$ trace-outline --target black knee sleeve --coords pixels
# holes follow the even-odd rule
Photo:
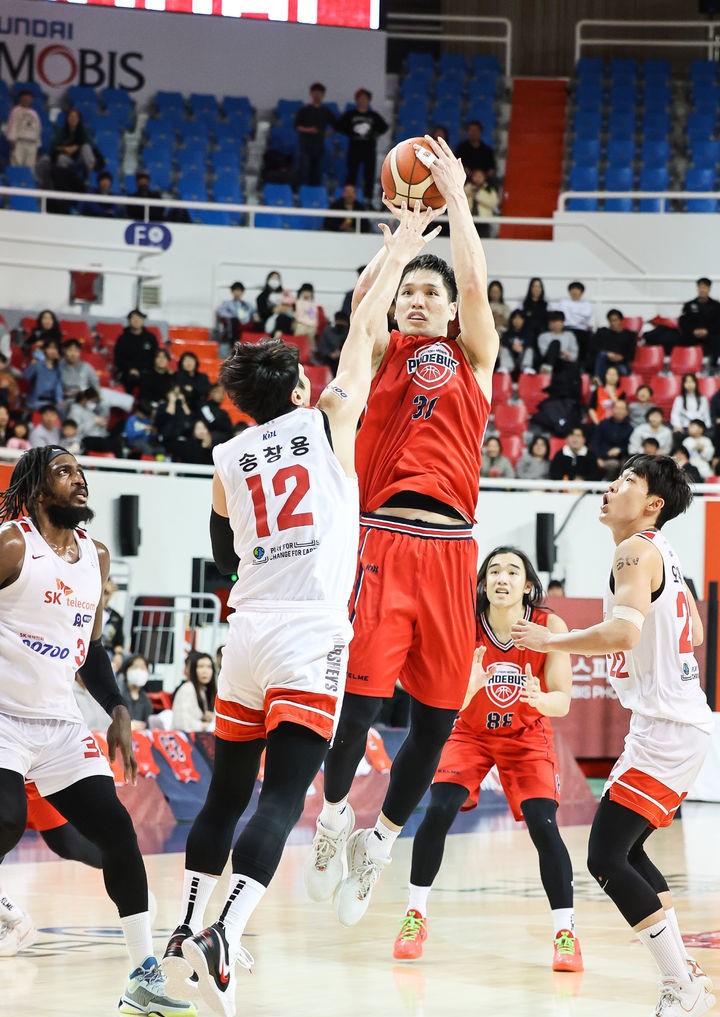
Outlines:
[[[27,822],[27,803],[23,777],[17,772],[5,769],[0,769],[0,861],[20,840],[25,830]]]
[[[347,692],[343,701],[339,722],[332,746],[327,755],[324,773],[324,796],[330,802],[340,802],[349,793],[357,768],[365,752],[368,731],[378,715],[384,701],[382,698],[360,696]]]
[[[573,907],[573,880],[572,865],[569,854],[559,831],[556,819],[557,803],[547,798],[528,799],[521,803],[521,809],[532,840],[538,852],[541,880],[552,909],[569,908]]]
[[[449,783],[440,783],[432,785],[430,802],[422,822],[416,833],[413,845],[410,881],[413,885],[427,887],[432,885],[441,866],[446,838],[454,820],[468,796],[468,790],[461,785]]]

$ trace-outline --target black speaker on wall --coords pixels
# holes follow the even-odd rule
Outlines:
[[[553,513],[536,513],[536,564],[539,572],[551,572],[555,564],[555,521]]]
[[[120,553],[123,557],[136,556],[139,551],[141,539],[141,532],[139,526],[139,495],[121,495],[118,499],[118,541]]]

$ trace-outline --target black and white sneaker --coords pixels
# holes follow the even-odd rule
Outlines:
[[[184,957],[182,951],[182,943],[193,935],[191,928],[183,924],[176,928],[169,940],[160,965],[171,995],[191,991],[197,991],[197,978],[190,964]]]
[[[225,925],[218,921],[194,936],[185,939],[181,944],[182,954],[192,967],[198,977],[198,986],[201,996],[219,1017],[235,1017],[236,1009],[235,997],[236,993],[235,963],[239,961],[246,968],[251,971],[254,960],[242,946],[236,955],[231,956],[225,933]]]

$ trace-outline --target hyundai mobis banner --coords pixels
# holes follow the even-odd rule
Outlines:
[[[122,88],[142,103],[158,90],[208,92],[217,95],[247,95],[257,108],[272,108],[279,97],[305,99],[310,82],[320,79],[327,87],[327,100],[345,104],[360,85],[384,96],[385,33],[347,30],[346,24],[359,28],[353,9],[363,7],[368,25],[372,19],[372,6],[323,0],[131,0],[68,2],[64,0],[0,0],[0,79],[11,86],[17,82],[35,82],[56,103],[71,85]],[[219,16],[170,16],[180,10]]]

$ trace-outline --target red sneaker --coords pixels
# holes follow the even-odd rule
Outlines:
[[[554,941],[554,949],[552,971],[575,972],[580,972],[584,970],[579,940],[568,930],[560,930]]]
[[[407,960],[416,959],[422,956],[424,942],[427,938],[427,919],[414,909],[410,909],[401,921],[400,931],[394,943],[393,955],[395,959]]]

